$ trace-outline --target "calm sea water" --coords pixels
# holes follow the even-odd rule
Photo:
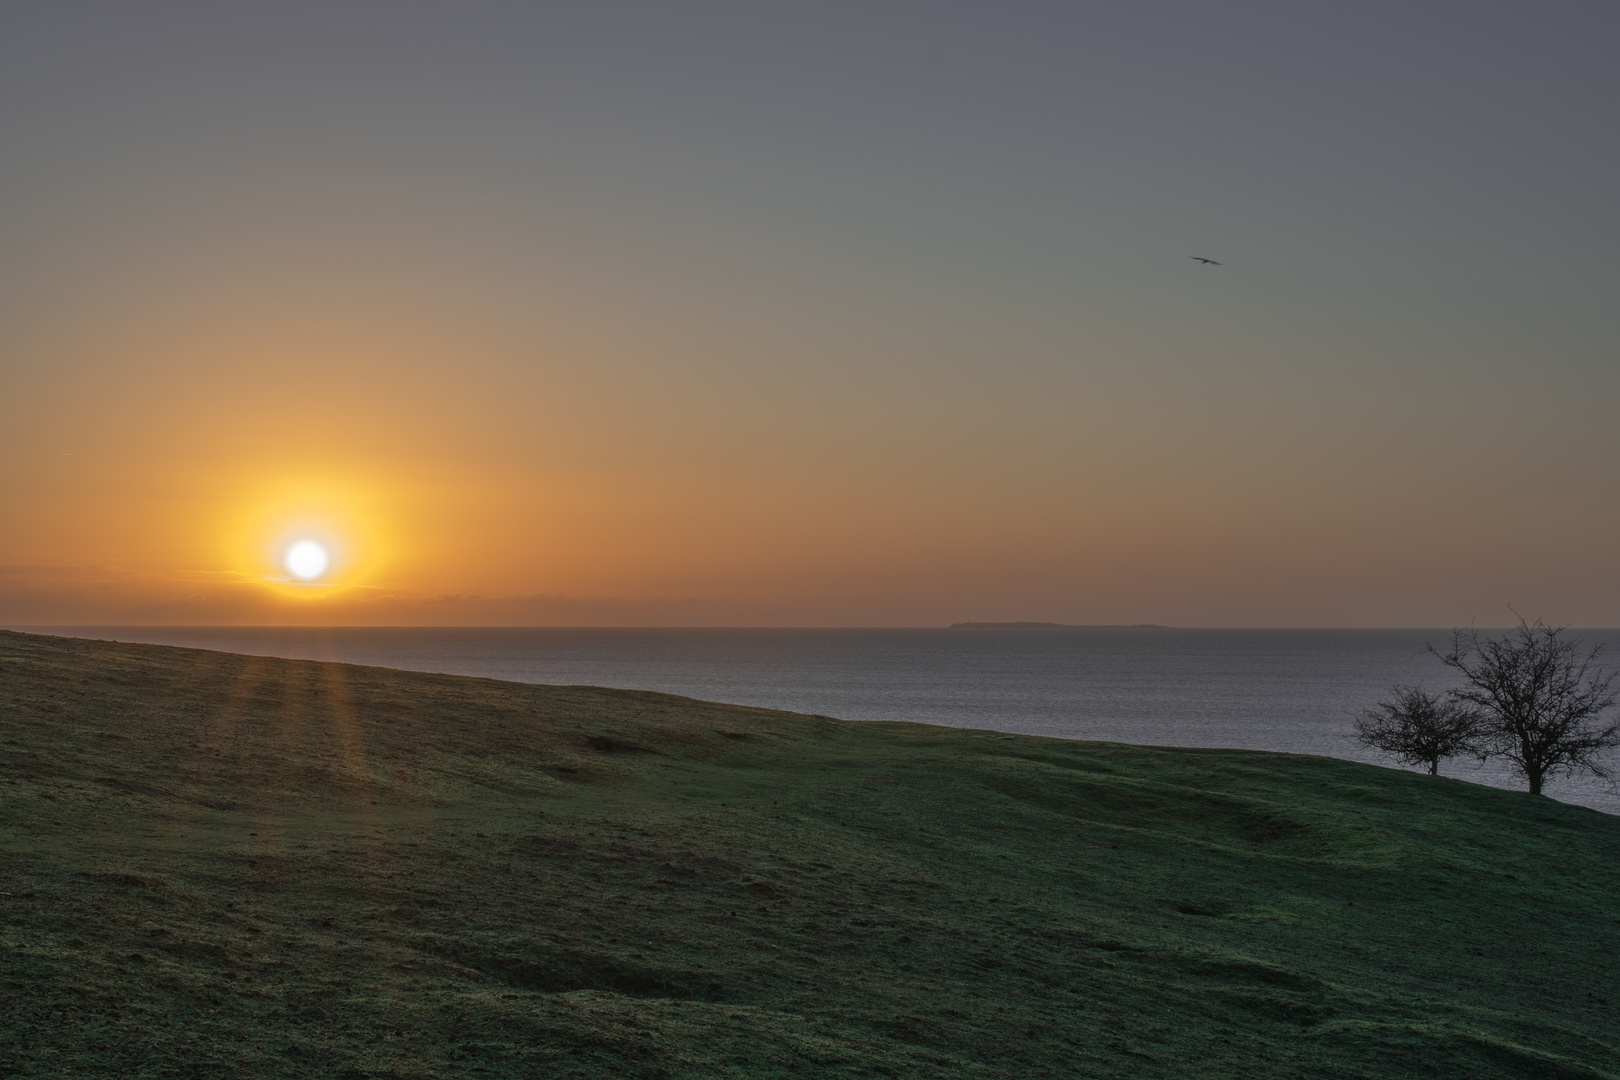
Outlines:
[[[1388,764],[1353,744],[1352,715],[1397,682],[1447,687],[1447,671],[1424,647],[1449,641],[1449,631],[1100,629],[1094,630],[796,629],[221,628],[35,628],[71,636],[174,645],[531,682],[650,689],[705,699],[864,720],[897,720],[1068,738],[1179,746],[1245,748],[1331,756]],[[1550,781],[1549,795],[1620,815],[1620,793],[1612,783],[1590,779]],[[1454,761],[1442,764],[1442,773],[1504,787],[1522,786],[1499,765]],[[1578,635],[1620,661],[1620,631],[1587,631]]]

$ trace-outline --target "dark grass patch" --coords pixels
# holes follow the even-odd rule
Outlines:
[[[656,752],[649,748],[621,739],[608,736],[595,735],[586,737],[583,741],[591,749],[599,753],[608,754],[648,754]]]

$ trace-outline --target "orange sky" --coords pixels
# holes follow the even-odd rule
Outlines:
[[[1577,493],[1578,475],[1521,490],[1518,512],[1476,535],[1460,535],[1492,490],[1493,469],[1455,479],[1439,439],[1389,422],[1376,441],[1365,437],[1357,403],[1319,402],[1310,424],[1166,364],[1163,377],[1194,385],[1156,388],[1149,408],[1123,380],[1046,370],[1013,393],[980,372],[861,376],[858,340],[823,346],[851,358],[834,373],[777,353],[750,371],[767,345],[721,332],[695,342],[656,327],[616,337],[558,320],[507,341],[398,310],[348,328],[285,297],[219,325],[136,317],[51,341],[32,393],[39,407],[10,427],[4,609],[9,623],[140,622],[571,624],[927,624],[969,619],[1222,624],[1380,624],[1489,618],[1508,601],[1535,594],[1586,613],[1561,564],[1542,560],[1542,518]],[[321,589],[272,582],[281,549],[302,535],[332,544],[336,565]],[[1567,558],[1597,565],[1606,552],[1575,534],[1561,541]],[[1611,510],[1592,507],[1592,537]],[[275,325],[295,312],[301,333]]]
[[[1348,53],[1287,66],[1234,37],[1224,58],[1256,83],[1200,83],[1197,109],[1139,91],[1200,52],[1121,23],[1146,68],[1090,68],[1088,91],[1034,12],[983,71],[861,60],[840,35],[812,39],[754,26],[756,65],[704,38],[647,37],[646,84],[503,52],[525,28],[402,26],[382,44],[359,24],[306,43],[294,3],[274,33],[200,18],[185,52],[153,21],[129,26],[37,16],[11,36],[18,168],[0,182],[0,623],[927,625],[969,620],[1301,626],[1500,625],[1511,612],[1588,625],[1620,624],[1616,456],[1612,204],[1588,139],[1552,147],[1532,115],[1424,126],[1464,91],[1422,80],[1419,60]],[[319,587],[278,582],[280,550],[305,534],[327,540],[336,563]],[[1390,98],[1349,94],[1310,129],[1286,126],[1287,101],[1388,77]],[[1223,131],[1254,155],[1187,178],[1182,156]],[[1543,172],[1463,168],[1505,139]],[[575,28],[581,56],[609,62],[620,28]],[[1336,166],[1377,145],[1379,180],[1340,178]],[[1425,157],[1431,131],[1447,130],[1456,163]]]

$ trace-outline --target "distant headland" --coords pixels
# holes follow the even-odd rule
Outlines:
[[[1159,624],[1066,624],[1051,622],[1019,621],[1017,622],[963,622],[951,624],[950,629],[993,630],[1057,629],[1089,630],[1108,629],[1171,629],[1172,627]]]

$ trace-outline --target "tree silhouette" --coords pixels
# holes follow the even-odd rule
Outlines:
[[[1604,752],[1620,745],[1620,722],[1613,714],[1619,695],[1614,687],[1617,675],[1599,664],[1601,645],[1584,651],[1578,641],[1564,636],[1566,627],[1549,627],[1539,619],[1532,625],[1521,619],[1517,627],[1498,639],[1483,638],[1477,630],[1454,631],[1450,651],[1429,650],[1461,675],[1466,685],[1453,692],[1457,701],[1480,712],[1480,755],[1503,758],[1527,781],[1529,792],[1540,795],[1546,777],[1586,771],[1603,778],[1611,774]]]
[[[1392,697],[1365,710],[1356,724],[1359,741],[1364,745],[1395,755],[1405,765],[1426,765],[1430,775],[1437,775],[1439,760],[1475,751],[1481,722],[1479,711],[1460,702],[1455,697],[1434,695],[1418,687],[1396,685],[1392,690]]]

